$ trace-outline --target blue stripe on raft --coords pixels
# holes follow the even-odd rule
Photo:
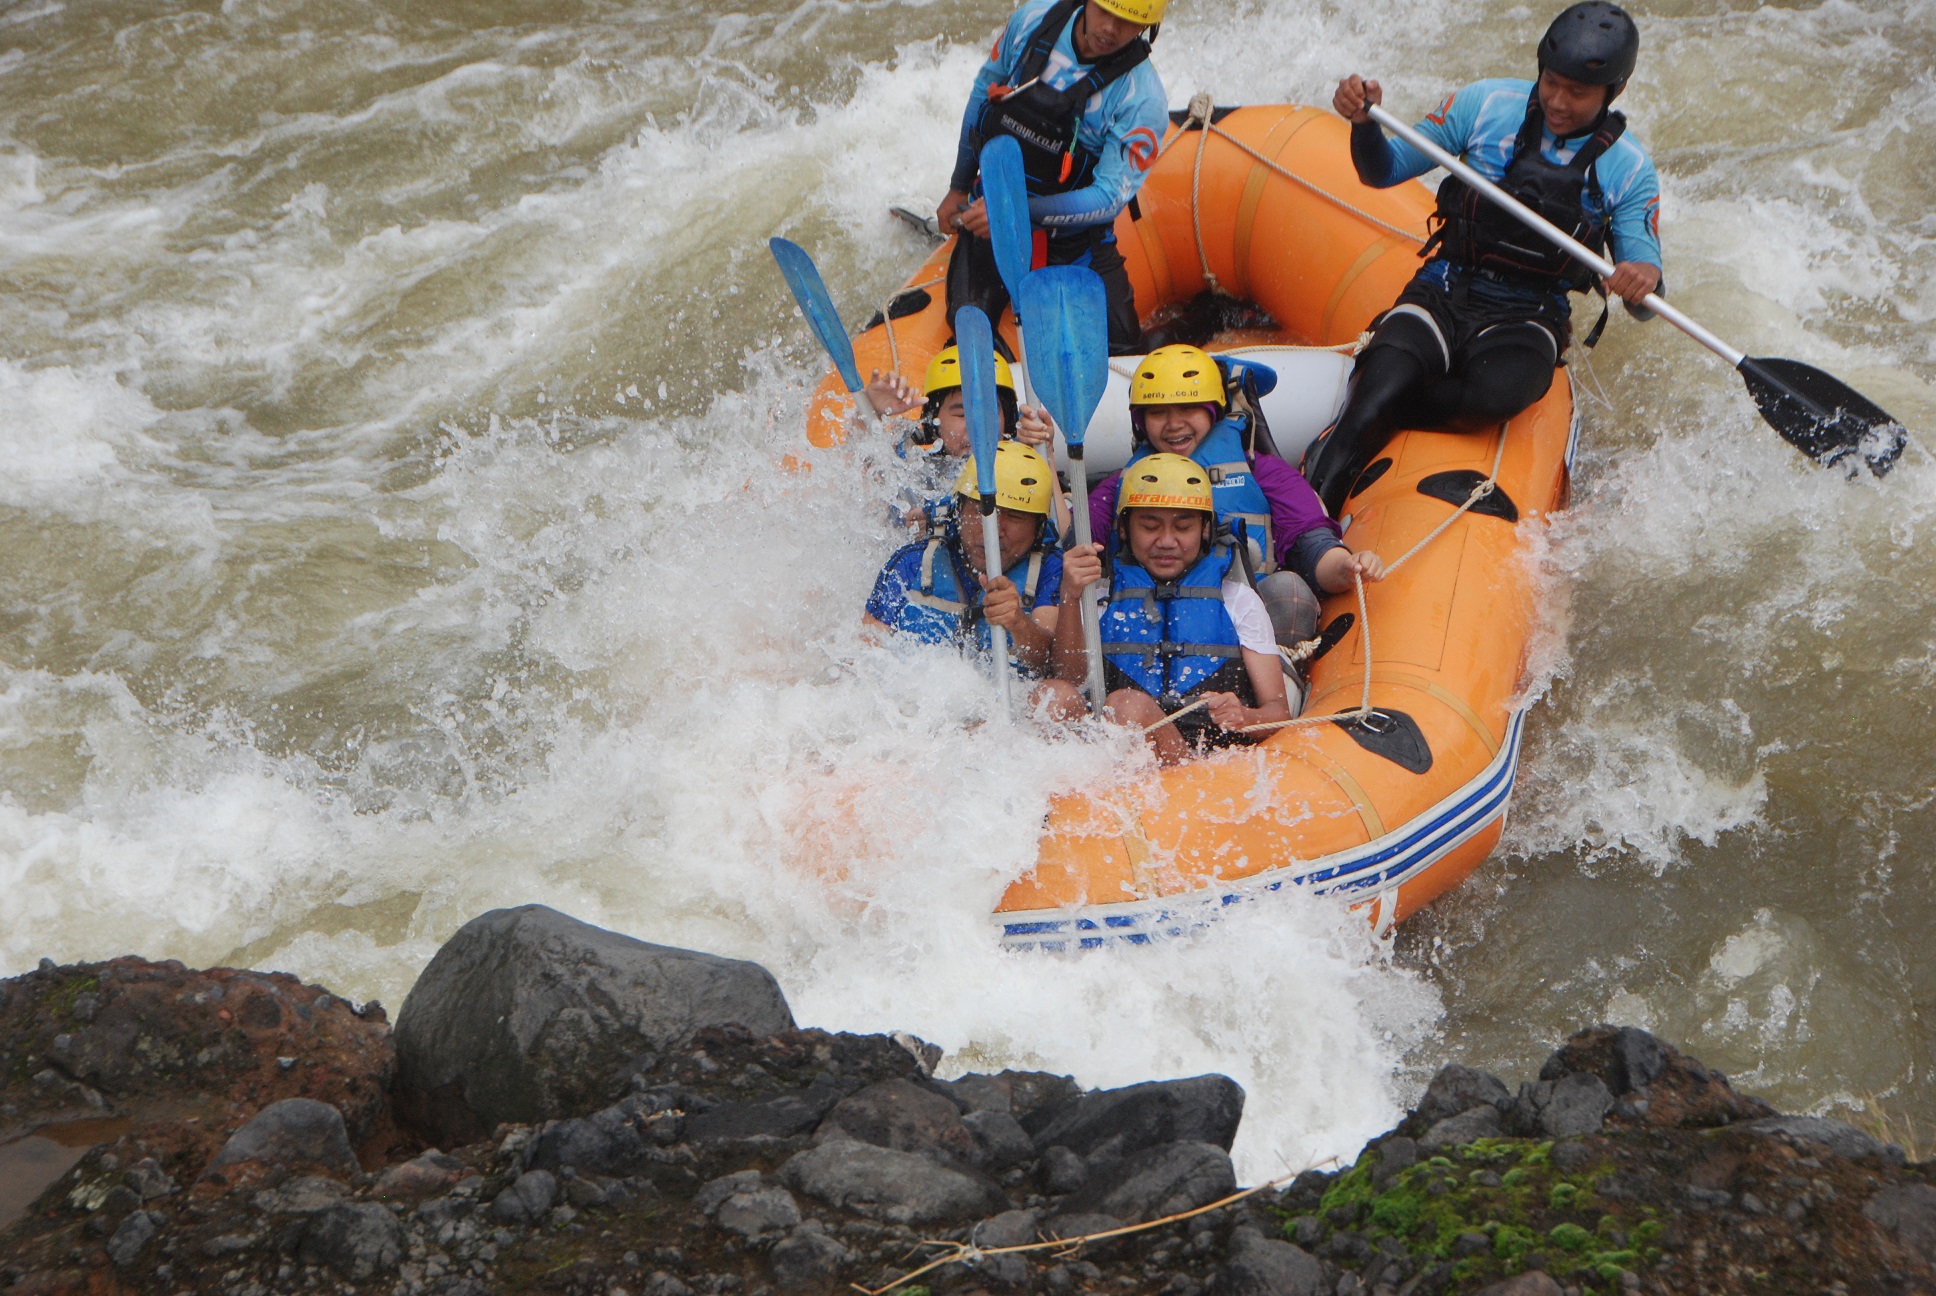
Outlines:
[[[1003,923],[1001,943],[1008,948],[1062,952],[1068,941],[1034,941],[1018,938],[1061,935],[1072,929],[1087,932],[1106,930],[1111,934],[1080,938],[1078,948],[1093,948],[1123,940],[1138,944],[1149,944],[1155,935],[1176,935],[1203,924],[1219,909],[1278,891],[1288,883],[1313,887],[1316,893],[1353,892],[1387,886],[1430,862],[1501,814],[1514,786],[1525,712],[1513,714],[1505,746],[1491,775],[1456,801],[1406,833],[1403,838],[1331,867],[1212,896],[1176,898],[1188,911],[1168,907],[1148,913],[1118,913],[1062,919],[1036,919]],[[1145,925],[1158,930],[1149,933],[1128,931]]]

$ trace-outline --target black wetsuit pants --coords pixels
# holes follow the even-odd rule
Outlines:
[[[1398,430],[1408,426],[1483,431],[1524,410],[1548,391],[1571,325],[1557,307],[1564,300],[1530,294],[1465,293],[1455,271],[1450,288],[1423,271],[1378,323],[1371,342],[1355,363],[1343,412],[1335,426],[1305,455],[1304,470],[1328,512],[1339,517],[1353,484]]]
[[[1132,288],[1122,257],[1114,241],[1075,239],[1047,239],[1047,265],[1075,264],[1089,253],[1088,264],[1104,282],[1108,304],[1108,343],[1110,354],[1140,354],[1140,324]],[[959,235],[948,266],[946,279],[947,309],[951,334],[954,312],[965,304],[981,308],[993,325],[998,323],[1002,309],[1009,304],[1009,294],[1001,279],[990,242],[964,231]],[[997,346],[1009,360],[1006,347],[997,333]]]

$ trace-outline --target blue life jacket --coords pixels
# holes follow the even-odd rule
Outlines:
[[[1247,415],[1237,414],[1220,419],[1189,457],[1208,471],[1220,535],[1236,536],[1240,521],[1249,552],[1247,570],[1252,579],[1276,571],[1274,535],[1269,501],[1257,479],[1244,447],[1250,422]],[[1147,441],[1142,441],[1129,466],[1153,452]]]
[[[1255,705],[1237,632],[1222,599],[1221,584],[1233,564],[1233,550],[1221,542],[1176,581],[1160,583],[1112,540],[1112,578],[1108,606],[1102,610],[1100,625],[1103,655],[1109,667],[1171,711],[1223,674],[1214,691],[1235,691]]]
[[[972,642],[980,653],[991,650],[992,638],[977,596],[971,599],[955,561],[959,535],[951,529],[947,535],[929,539],[923,550],[918,587],[907,590],[905,607],[893,628],[927,643]],[[1016,585],[1025,611],[1034,609],[1046,550],[1038,545],[1004,574]]]

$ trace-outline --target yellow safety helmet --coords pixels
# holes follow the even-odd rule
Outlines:
[[[1145,26],[1152,26],[1163,21],[1167,0],[1097,0],[1098,4],[1105,10],[1127,21]]]
[[[938,392],[958,388],[962,385],[958,345],[949,345],[937,354],[927,366],[924,384],[924,394],[930,398]],[[1016,390],[1009,364],[998,352],[994,357],[996,386],[1012,393]]]
[[[1172,344],[1150,352],[1138,366],[1130,384],[1129,402],[1130,406],[1215,404],[1221,408],[1227,401],[1220,369],[1210,355],[1197,347],[1184,344]]]
[[[1124,470],[1117,506],[1118,514],[1139,507],[1184,509],[1215,513],[1211,484],[1207,470],[1186,456],[1157,452],[1135,461]]]
[[[1017,441],[1005,440],[998,443],[995,468],[997,506],[1047,517],[1053,495],[1054,474],[1049,464],[1034,448]],[[972,500],[979,500],[979,487],[975,461],[971,455],[958,477],[954,487],[956,495]]]

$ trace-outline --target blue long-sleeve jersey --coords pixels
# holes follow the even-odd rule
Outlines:
[[[1533,81],[1502,78],[1478,81],[1455,92],[1415,128],[1495,183],[1503,181],[1534,85]],[[1614,260],[1664,265],[1658,237],[1659,185],[1654,165],[1630,129],[1592,166],[1600,194],[1587,190],[1588,214],[1606,220]],[[1405,141],[1387,138],[1375,124],[1353,126],[1352,155],[1362,180],[1373,187],[1388,188],[1430,171],[1437,164]],[[1549,161],[1566,164],[1590,137],[1591,131],[1562,142],[1548,129],[1542,131],[1541,151]]]
[[[1146,60],[1089,98],[1078,123],[1076,144],[1099,161],[1089,184],[1066,193],[1029,198],[1031,223],[1047,229],[1074,229],[1112,223],[1141,185],[1158,152],[1168,122],[1166,93],[1152,64]],[[978,158],[974,136],[992,85],[1006,84],[1027,49],[1029,37],[1057,0],[1029,0],[1010,17],[975,81],[963,116],[956,162],[950,184],[953,190],[978,193]],[[1051,89],[1066,89],[1089,73],[1093,65],[1079,62],[1073,46],[1074,17],[1058,36],[1041,77]]]

